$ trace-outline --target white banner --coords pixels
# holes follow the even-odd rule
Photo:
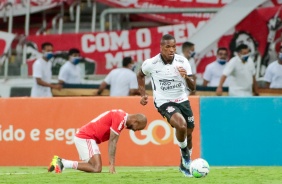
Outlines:
[[[25,15],[27,11],[27,0],[0,0],[0,18],[3,17],[7,17],[11,12],[13,15],[14,16],[18,16]],[[70,4],[75,0],[30,0],[30,13],[34,13],[38,12],[55,7],[61,4],[66,2],[66,3]]]
[[[0,65],[4,62],[7,57],[6,56],[7,53],[11,46],[13,39],[14,41],[15,35],[10,33],[0,31]]]
[[[1,56],[8,52],[9,49],[13,40],[15,37],[15,35],[10,33],[0,31],[0,56]]]

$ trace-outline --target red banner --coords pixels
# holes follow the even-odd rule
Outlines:
[[[197,31],[198,27],[195,27],[192,23],[183,24],[160,27],[150,29],[148,28],[141,29],[106,32],[102,32],[79,34],[48,35],[42,36],[29,36],[28,39],[34,43],[32,48],[29,49],[30,52],[35,52],[36,48],[39,48],[42,43],[47,41],[53,43],[55,51],[66,51],[74,47],[80,50],[82,56],[96,62],[96,74],[107,74],[112,69],[121,66],[122,59],[126,56],[131,56],[135,61],[139,61],[141,62],[159,53],[160,49],[160,40],[163,34],[170,33],[175,36],[179,50],[183,42],[187,40],[190,35]],[[29,61],[33,61],[35,59],[30,57]],[[28,62],[30,66],[33,62]],[[33,54],[27,54],[31,57]],[[204,25],[204,22],[200,23]]]

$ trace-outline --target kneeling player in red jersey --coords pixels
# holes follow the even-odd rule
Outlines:
[[[52,160],[48,169],[49,172],[55,171],[57,173],[61,173],[64,168],[70,168],[93,173],[100,173],[102,170],[102,163],[100,151],[98,145],[99,144],[106,141],[109,141],[108,154],[109,152],[109,161],[110,165],[109,170],[110,173],[115,173],[115,159],[116,147],[119,135],[124,128],[129,129],[135,131],[141,130],[145,128],[147,123],[147,119],[145,115],[141,114],[129,114],[121,110],[110,110],[112,111],[107,111],[101,114],[87,124],[81,127],[78,133],[74,137],[74,141],[81,160],[84,161],[73,161],[64,159],[59,157],[55,155]]]

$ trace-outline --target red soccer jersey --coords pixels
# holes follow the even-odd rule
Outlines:
[[[76,135],[77,137],[85,139],[94,139],[98,145],[102,142],[107,141],[108,141],[110,136],[110,132],[111,130],[118,135],[119,135],[121,131],[126,125],[125,125],[128,115],[127,113],[122,110],[113,110],[105,112],[94,119],[87,124],[80,128],[78,133]]]

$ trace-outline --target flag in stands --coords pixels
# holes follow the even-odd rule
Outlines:
[[[0,31],[0,57],[7,53],[7,52],[9,49],[13,40],[15,37],[15,35],[10,33]]]
[[[7,57],[5,57],[7,53],[10,48],[11,44],[15,37],[15,35],[10,33],[0,31],[0,65],[4,62]]]

